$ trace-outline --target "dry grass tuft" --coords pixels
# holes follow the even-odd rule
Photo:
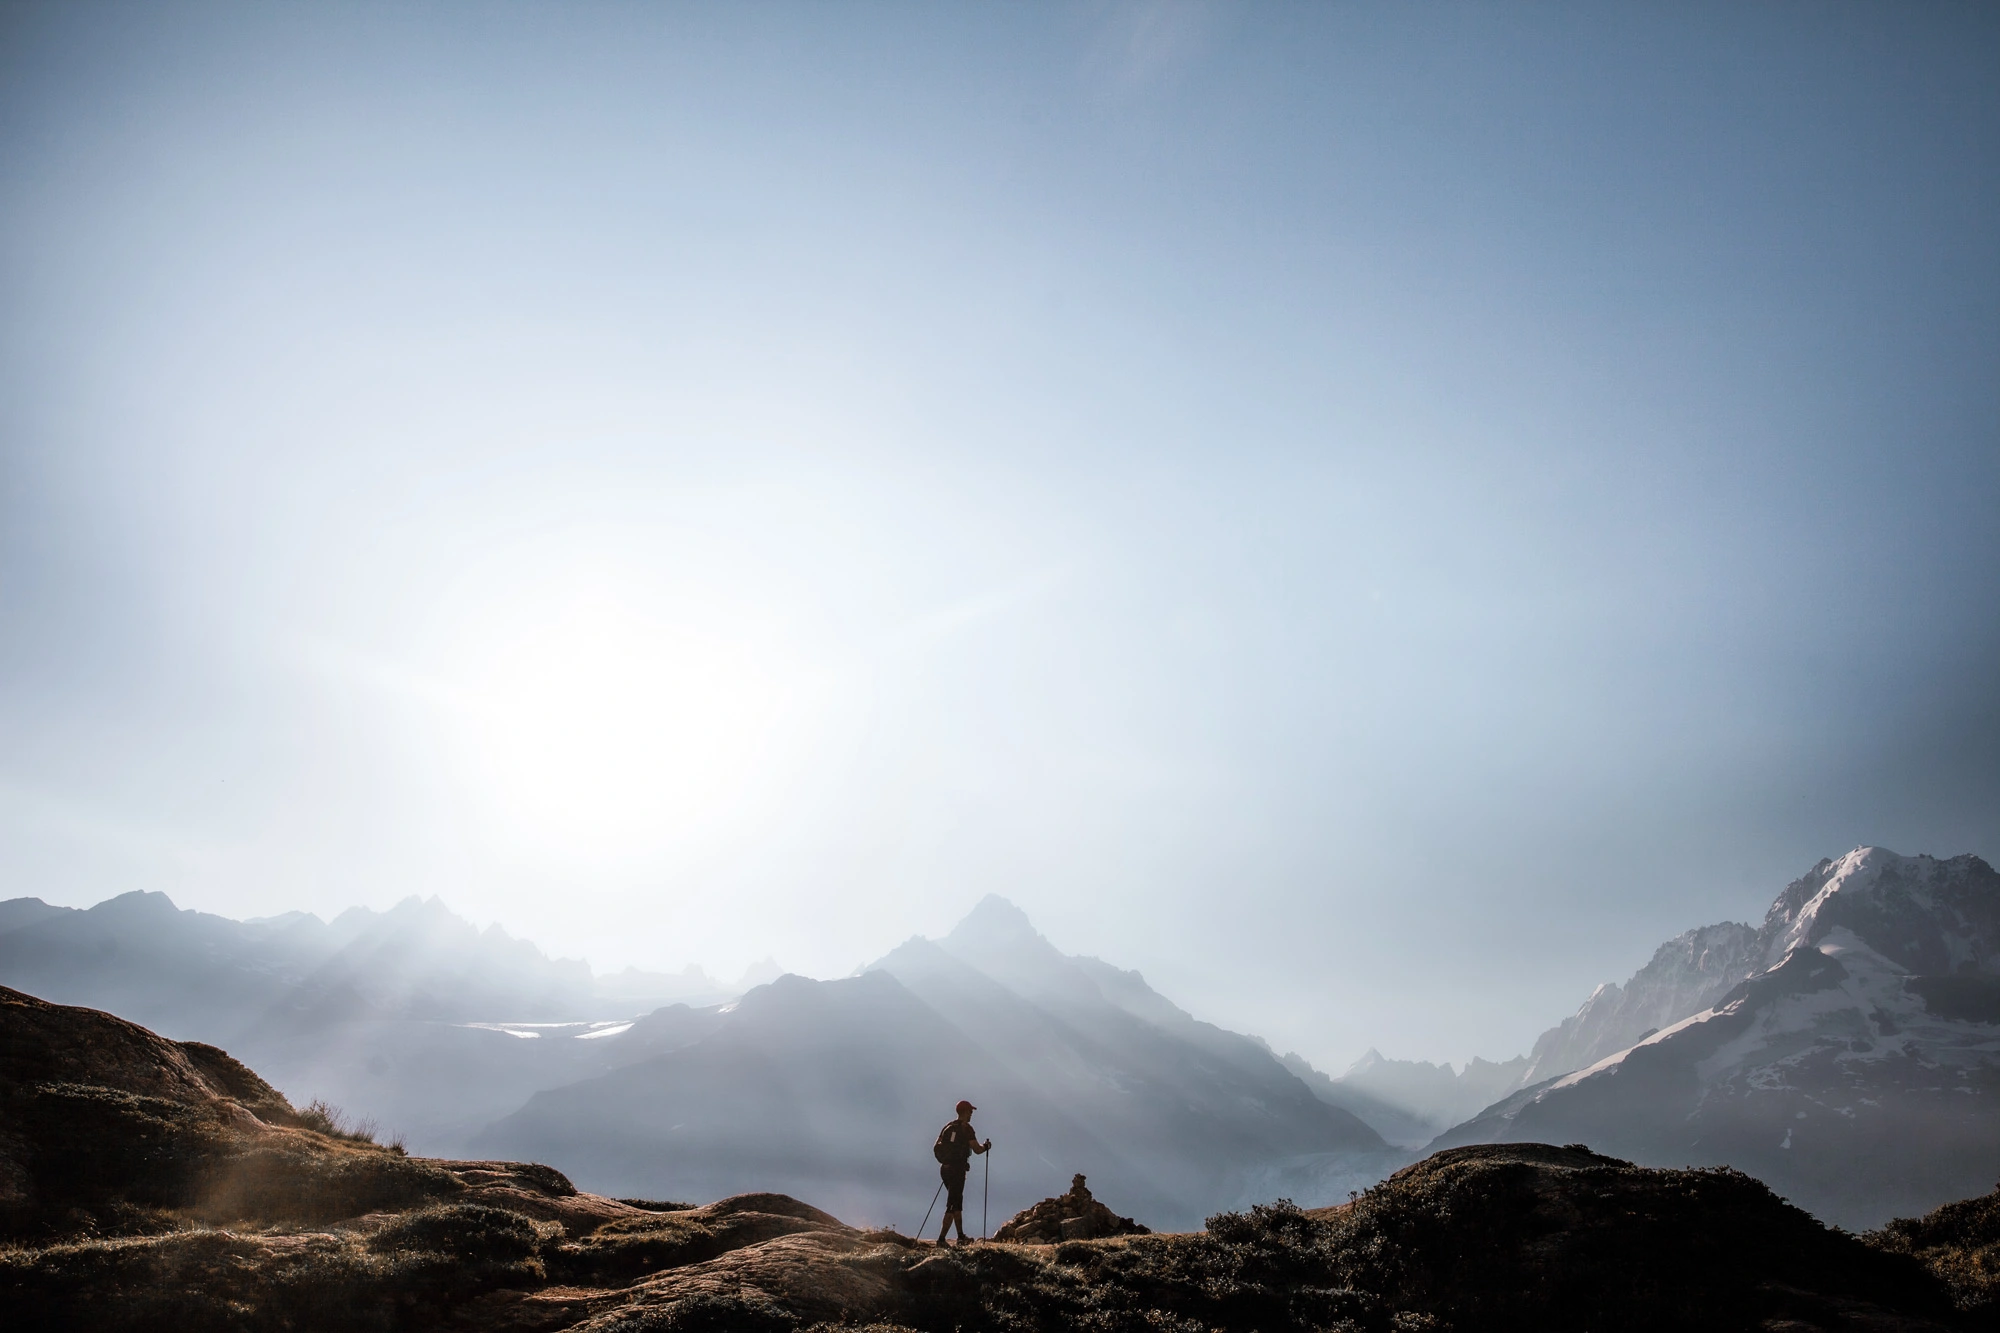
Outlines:
[[[358,1142],[375,1143],[379,1125],[373,1119],[351,1120],[341,1109],[321,1099],[314,1099],[296,1113],[301,1126],[330,1137]]]

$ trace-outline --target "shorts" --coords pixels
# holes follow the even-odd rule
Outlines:
[[[969,1171],[969,1167],[946,1164],[940,1167],[940,1174],[946,1189],[945,1212],[963,1212],[963,1191]]]

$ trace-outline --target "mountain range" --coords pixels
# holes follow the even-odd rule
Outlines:
[[[59,1001],[106,1009],[179,1039],[210,1042],[254,1063],[297,1098],[322,1097],[430,1154],[484,1153],[555,1162],[593,1188],[652,1197],[709,1196],[758,1185],[827,1199],[855,1218],[901,1221],[937,1184],[924,1147],[962,1095],[987,1106],[979,1126],[1002,1145],[990,1206],[1010,1211],[1061,1190],[1078,1171],[1158,1225],[1193,1225],[1213,1210],[1283,1194],[1322,1203],[1369,1184],[1406,1159],[1351,1113],[1320,1100],[1260,1042],[1198,1021],[1152,990],[1138,974],[1058,952],[1011,903],[989,897],[943,940],[912,939],[846,980],[782,976],[729,997],[704,992],[662,1005],[656,990],[706,979],[655,974],[603,979],[493,928],[480,932],[432,899],[322,921],[302,914],[248,923],[178,909],[162,894],[132,893],[80,911],[20,898],[0,905],[0,982]]]
[[[694,968],[679,974],[628,971],[598,978],[581,961],[553,959],[495,926],[481,931],[434,899],[409,898],[386,912],[355,908],[328,922],[302,912],[247,922],[177,908],[164,893],[133,891],[85,909],[57,907],[29,897],[0,902],[0,982],[55,1001],[104,1009],[175,1039],[206,1041],[253,1061],[297,1096],[324,1098],[391,1129],[425,1151],[455,1153],[481,1127],[519,1107],[533,1091],[597,1073],[618,1063],[601,1039],[631,1017],[675,1002],[717,1005],[769,976],[755,972],[737,987],[723,986]]]
[[[1420,1148],[1445,1129],[1468,1118],[1519,1088],[1531,1059],[1523,1055],[1501,1063],[1475,1058],[1458,1070],[1444,1063],[1387,1058],[1373,1048],[1337,1078],[1317,1069],[1295,1052],[1280,1057],[1323,1101],[1352,1112],[1392,1144],[1411,1149]]]
[[[1432,1147],[1514,1141],[1577,1141],[1646,1164],[1727,1164],[1754,1175],[1824,1218],[1859,1229],[1988,1186],[2000,1172],[2000,875],[1978,857],[1908,857],[1866,846],[1819,864],[1780,893],[1760,927],[1719,926],[1680,937],[1650,963],[1652,988],[1599,994],[1547,1043],[1556,1064],[1595,1057],[1589,1064],[1530,1084],[1438,1137]]]
[[[133,1018],[174,1037],[225,1045],[298,1097],[323,1096],[437,1154],[481,1153],[551,1161],[595,1189],[655,1197],[708,1197],[753,1185],[821,1198],[857,1219],[912,1223],[936,1178],[920,1149],[962,1095],[980,1104],[979,1128],[996,1139],[992,1207],[1009,1210],[1060,1191],[1079,1170],[1125,1211],[1167,1228],[1258,1199],[1334,1202],[1411,1159],[1415,1149],[1513,1141],[1581,1142],[1650,1166],[1729,1164],[1756,1175],[1826,1218],[1861,1227],[1980,1190],[2000,1169],[2000,875],[1977,857],[1907,857],[1867,846],[1818,865],[1779,894],[1760,926],[1723,922],[1675,936],[1624,984],[1604,984],[1520,1057],[1453,1066],[1368,1055],[1337,1077],[1186,1014],[1128,970],[1056,950],[1011,903],[990,897],[942,939],[911,939],[846,979],[786,976],[726,989],[699,973],[596,976],[494,929],[478,931],[430,899],[324,921],[298,915],[242,923],[177,909],[161,894],[128,894],[81,912],[22,898],[0,904],[0,983]]]

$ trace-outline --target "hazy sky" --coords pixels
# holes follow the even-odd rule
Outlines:
[[[1403,1057],[1507,1056],[1682,928],[1751,916],[1816,859],[1871,842],[1908,852],[2000,854],[2000,18],[1991,5],[564,5],[9,6],[0,17],[0,893],[82,905],[137,887],[238,917],[429,896],[596,965],[739,967],[768,953],[803,973],[836,976],[1001,891],[1063,947],[1135,967],[1188,1008],[1338,1067],[1372,1044]]]

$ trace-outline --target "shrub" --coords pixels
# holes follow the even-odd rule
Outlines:
[[[1989,1322],[2000,1326],[2000,1188],[1991,1194],[1944,1205],[1921,1218],[1895,1220],[1862,1238],[1879,1249],[1916,1258],[1949,1289],[1954,1303],[1961,1311],[1983,1315]]]
[[[314,1099],[298,1112],[298,1120],[303,1127],[331,1137],[358,1142],[375,1143],[379,1125],[373,1120],[352,1120],[339,1108],[321,1099]]]

